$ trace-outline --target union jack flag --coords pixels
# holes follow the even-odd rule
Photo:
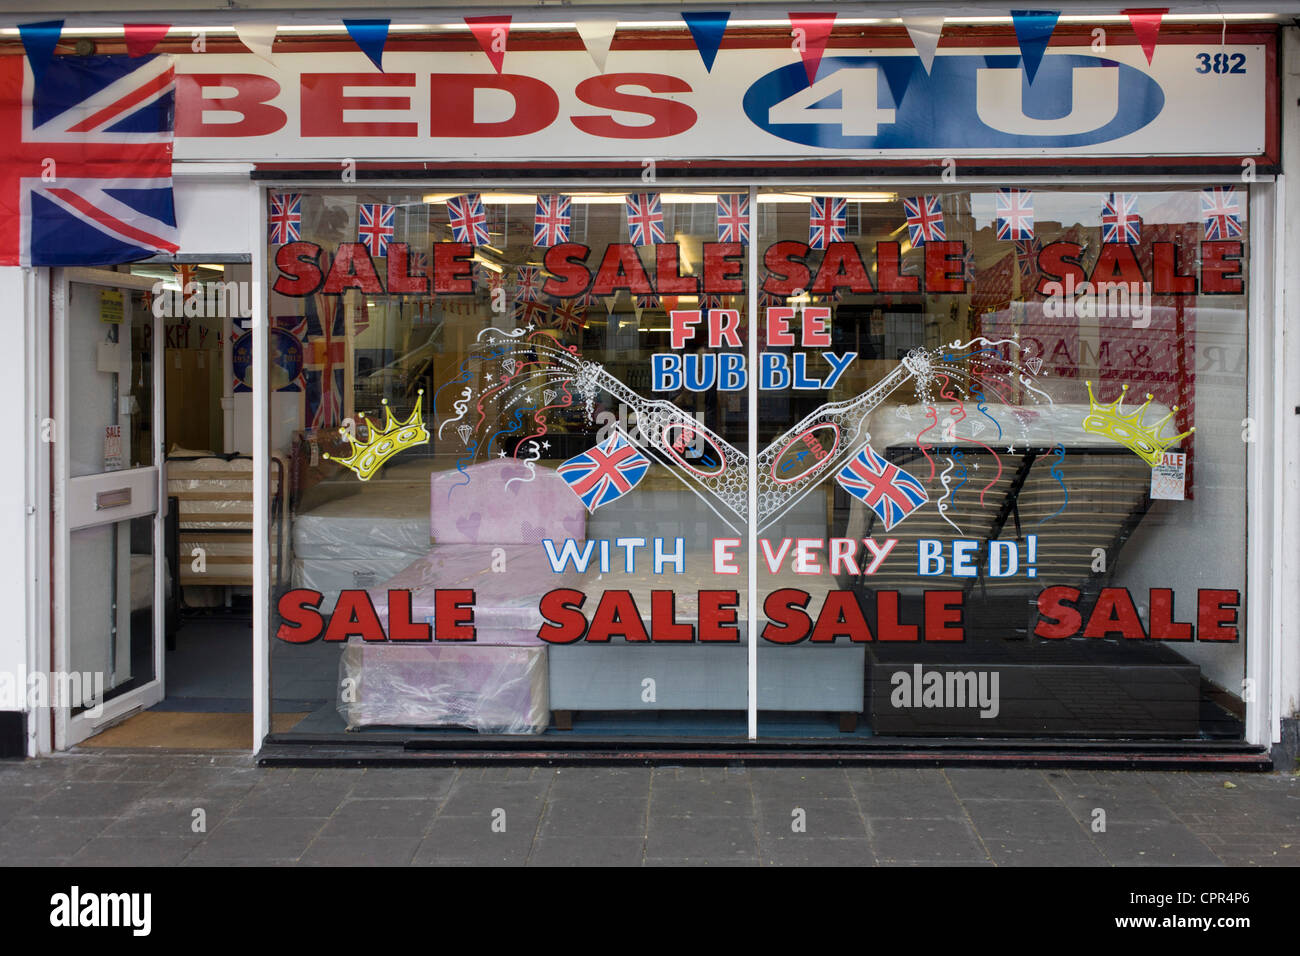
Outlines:
[[[941,197],[936,195],[926,195],[904,199],[903,205],[912,246],[918,246],[929,240],[945,240]]]
[[[919,480],[889,462],[867,445],[836,474],[836,480],[847,492],[865,503],[883,521],[886,532],[891,529],[908,515],[928,501],[928,495]]]
[[[519,300],[515,303],[512,314],[517,326],[524,325],[535,327],[544,327],[549,325],[550,306],[540,302]]]
[[[0,210],[0,265],[45,266],[116,264],[179,251],[173,194],[172,159],[175,83],[170,57],[160,56],[56,56],[50,61],[39,84],[35,82],[25,55],[0,57],[0,170]]]
[[[278,245],[300,240],[301,214],[301,194],[271,194],[270,199],[270,211],[268,215],[268,225],[270,232],[270,243]]]
[[[1026,240],[1017,240],[1015,244],[1020,275],[1022,280],[1034,279],[1039,274],[1038,256],[1042,249],[1042,243],[1037,237]]]
[[[446,204],[454,241],[476,245],[487,245],[490,241],[486,215],[480,194],[465,194],[447,199]]]
[[[1240,205],[1235,187],[1212,187],[1201,190],[1201,214],[1203,222],[1205,239],[1213,240],[1242,237],[1243,231]]]
[[[557,328],[565,334],[575,334],[581,331],[585,325],[588,310],[586,306],[582,306],[571,301],[557,303],[551,311],[549,326]]]
[[[724,296],[716,294],[706,294],[701,297],[700,302],[701,309],[706,312],[724,308]]]
[[[827,197],[813,197],[810,202],[809,245],[811,249],[824,250],[829,242],[843,241],[845,237],[847,204],[845,198]]]
[[[571,197],[560,195],[538,195],[536,203],[533,246],[546,247],[568,242],[571,223]]]
[[[304,361],[303,370],[307,426],[313,428],[323,428],[340,424],[344,416],[344,400],[345,370],[348,354],[344,317],[340,296],[315,295],[306,299],[306,339],[303,344]]]
[[[997,239],[1023,240],[1033,238],[1034,232],[1033,193],[1028,191],[1011,188],[1002,188],[995,194],[996,204],[996,223]]]
[[[635,307],[639,310],[660,308],[661,302],[659,296],[652,293],[650,294],[639,294],[635,296]]]
[[[611,436],[593,449],[565,461],[556,470],[590,512],[630,492],[645,477],[651,462],[631,444],[619,428]]]
[[[388,243],[393,240],[395,231],[395,206],[377,203],[360,203],[359,208],[358,240],[366,245],[368,252],[375,258],[385,257]]]
[[[514,297],[516,301],[533,302],[543,302],[542,290],[543,281],[539,267],[530,266],[522,266],[517,268],[516,274],[515,293]]]
[[[1142,222],[1136,212],[1137,196],[1133,194],[1118,194],[1112,193],[1104,204],[1101,217],[1103,242],[1136,244],[1140,242],[1140,233]]]
[[[659,244],[665,242],[664,220],[660,194],[656,193],[647,194],[629,194],[625,196],[626,217],[630,240],[636,246]]]
[[[750,233],[749,221],[750,217],[748,196],[743,193],[717,196],[717,238],[719,242],[737,242],[748,245]]]

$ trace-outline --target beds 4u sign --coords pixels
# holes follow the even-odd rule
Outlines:
[[[771,71],[751,86],[744,97],[744,112],[759,128],[791,142],[828,148],[923,149],[932,150],[1077,147],[1109,142],[1143,128],[1160,114],[1166,99],[1160,84],[1137,68],[1090,55],[1066,54],[1045,57],[1031,86],[1018,55],[962,55],[937,57],[928,76],[917,58],[906,56],[844,56],[823,58],[816,82],[809,86],[802,63]]]
[[[814,83],[790,46],[722,51],[709,74],[694,49],[615,50],[607,71],[599,73],[584,50],[513,50],[499,75],[462,53],[394,51],[385,55],[383,74],[351,55],[285,54],[272,66],[244,53],[178,57],[176,147],[178,159],[467,159],[627,159],[631,145],[642,142],[641,156],[734,158],[763,156],[892,155],[930,159],[952,155],[1046,156],[1070,153],[1129,155],[1256,156],[1265,146],[1269,45],[1221,45],[1216,33],[1213,45],[1192,42],[1163,46],[1150,67],[1136,47],[1115,47],[1110,58],[1083,48],[1054,49],[1043,58],[1031,84],[1019,54],[1002,47],[986,52],[963,46],[936,56],[928,73],[914,53],[863,49],[824,56]]]

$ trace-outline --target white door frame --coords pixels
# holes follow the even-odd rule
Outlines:
[[[155,285],[151,278],[99,269],[67,268],[52,271],[53,339],[51,346],[55,434],[52,483],[54,515],[53,566],[54,673],[69,671],[70,639],[68,624],[69,571],[71,534],[70,511],[74,505],[69,494],[69,452],[66,423],[70,420],[68,361],[68,290],[72,283],[148,291]],[[104,702],[101,714],[91,719],[85,711],[75,715],[67,701],[54,701],[54,749],[65,750],[113,723],[164,699],[165,566],[164,521],[166,514],[166,485],[163,429],[163,336],[156,319],[149,317],[156,324],[152,344],[154,466],[112,473],[125,485],[135,486],[144,494],[152,493],[155,505],[153,542],[154,566],[154,679]]]

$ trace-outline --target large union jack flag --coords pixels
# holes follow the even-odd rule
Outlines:
[[[843,198],[829,197],[813,197],[810,201],[809,243],[811,249],[824,250],[829,242],[842,242],[845,238],[847,201]]]
[[[1243,230],[1240,204],[1235,187],[1212,187],[1201,190],[1201,213],[1204,229],[1204,237],[1208,240],[1235,238],[1242,236]]]
[[[630,492],[645,477],[651,462],[631,444],[619,428],[610,437],[594,448],[562,463],[556,470],[590,512]]]
[[[268,216],[269,243],[279,245],[301,239],[301,194],[270,194],[270,207]]]
[[[370,255],[377,258],[385,257],[388,243],[393,240],[395,232],[395,206],[377,203],[360,203],[359,207],[358,240],[366,246]]]
[[[546,304],[541,302],[518,300],[513,307],[512,316],[518,326],[526,326],[530,328],[547,327],[550,323],[550,307]]]
[[[750,235],[750,226],[749,197],[743,193],[717,196],[717,238],[719,242],[726,242],[748,244]]]
[[[536,200],[534,235],[533,245],[537,247],[548,247],[569,242],[571,220],[571,197],[560,195],[539,195]]]
[[[114,264],[179,251],[173,195],[172,160],[175,88],[172,61],[167,56],[128,56],[54,57],[37,85],[24,55],[0,57],[0,121],[5,125],[0,147],[0,265],[48,266]]]
[[[908,515],[928,501],[928,494],[917,479],[886,460],[868,445],[836,474],[836,480],[847,492],[865,503],[883,521],[886,532],[891,529]]]
[[[924,195],[917,197],[904,198],[903,205],[912,246],[919,246],[928,240],[940,241],[945,239],[941,197],[937,195]]]
[[[660,244],[665,242],[664,220],[660,194],[656,193],[628,194],[625,198],[627,224],[631,243],[637,246]]]
[[[1117,243],[1138,244],[1140,240],[1141,220],[1136,211],[1138,197],[1134,194],[1122,194],[1111,193],[1104,204],[1101,217],[1102,229],[1102,241],[1108,243]]]
[[[486,215],[480,194],[466,194],[447,199],[446,204],[454,241],[478,246],[488,244],[490,240]]]
[[[1011,188],[1002,188],[995,195],[995,209],[997,238],[1001,240],[1026,240],[1032,238],[1034,234],[1033,192]]]

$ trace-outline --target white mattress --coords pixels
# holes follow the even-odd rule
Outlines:
[[[968,400],[962,405],[967,417],[954,425],[953,434],[962,439],[976,438],[987,445],[999,442],[1004,449],[1013,441],[1022,450],[1026,442],[1036,447],[1051,446],[1060,443],[1067,447],[1122,446],[1105,436],[1083,430],[1082,423],[1091,407],[1084,404],[1049,404],[1017,406],[986,404],[987,414],[1001,426],[1002,436],[999,441],[997,426],[976,409],[976,404]],[[911,446],[916,443],[918,432],[930,425],[926,405],[908,405],[876,409],[869,420],[870,444],[878,451],[895,446]],[[929,445],[952,444],[943,437],[943,423],[957,406],[955,402],[943,401],[935,405],[940,423],[924,435],[923,443]],[[1167,407],[1153,402],[1143,418],[1147,424],[1154,424],[1170,412]],[[1138,395],[1130,388],[1129,400],[1124,401],[1123,412],[1132,412],[1145,401],[1145,393]],[[1113,401],[1119,390],[1108,386],[1103,391],[1103,402]],[[1172,428],[1172,421],[1164,430]]]
[[[365,484],[357,493],[322,504],[294,518],[292,535],[295,556],[300,559],[325,558],[330,559],[393,555],[418,557],[430,550],[430,487],[427,480],[417,481],[384,481]]]

